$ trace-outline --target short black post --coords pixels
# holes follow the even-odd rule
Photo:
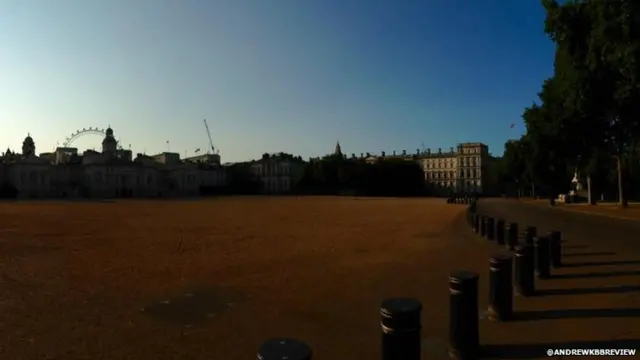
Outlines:
[[[523,241],[525,244],[534,245],[535,241],[534,239],[537,237],[537,228],[534,226],[527,226],[524,231],[523,234]]]
[[[516,247],[514,253],[515,257],[514,266],[514,281],[516,294],[527,297],[533,295],[535,290],[534,254],[534,248],[530,245],[525,244]]]
[[[305,343],[294,339],[282,338],[278,338],[276,339],[270,339],[264,342],[260,347],[258,351],[257,358],[259,360],[280,360],[284,359],[293,360],[312,360],[312,349]]]
[[[509,319],[513,312],[513,263],[512,256],[507,253],[500,253],[492,256],[489,263],[490,277],[490,286],[488,316],[490,320],[499,321],[504,321]]]
[[[536,273],[539,279],[546,279],[550,278],[550,239],[546,236],[540,236],[536,238],[535,250],[536,248],[535,257],[536,269]]]
[[[554,268],[558,268],[562,266],[562,235],[560,231],[553,230],[549,232],[548,236],[550,240],[550,248],[551,264]]]
[[[516,223],[510,223],[507,228],[507,246],[509,250],[514,250],[515,247],[518,243],[518,224]]]
[[[486,236],[487,222],[487,216],[483,215],[481,215],[480,220],[480,236],[484,237]]]
[[[480,221],[481,215],[474,213],[473,217],[474,225],[473,223],[474,231],[475,233],[479,234],[480,230]]]
[[[492,217],[488,217],[487,220],[486,236],[487,240],[495,240],[495,219]]]
[[[421,360],[421,340],[420,336],[421,326],[421,315],[422,305],[418,300],[407,298],[391,298],[383,301],[380,308],[382,335],[382,360]]]
[[[498,245],[505,245],[505,221],[501,219],[498,219],[496,223],[496,240]]]
[[[461,360],[474,359],[477,357],[479,348],[479,325],[478,302],[478,282],[479,276],[475,272],[467,271],[457,271],[450,274],[450,355],[455,358]]]

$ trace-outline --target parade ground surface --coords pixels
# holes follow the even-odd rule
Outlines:
[[[449,328],[448,277],[451,270],[469,269],[480,273],[480,307],[486,308],[488,297],[488,258],[499,248],[472,234],[464,218],[466,205],[446,205],[444,199],[392,199],[329,197],[232,197],[189,201],[38,202],[0,202],[0,359],[159,359],[253,359],[262,340],[273,337],[294,337],[309,343],[316,359],[364,359],[380,357],[380,302],[387,297],[413,297],[422,301],[423,343],[425,356],[445,359]],[[543,207],[506,200],[488,199],[480,203],[479,209],[515,220],[554,225],[568,224],[565,268],[553,271],[556,277],[539,284],[539,297],[516,299],[517,320],[503,324],[481,319],[481,340],[487,352],[502,358],[545,358],[547,348],[639,346],[640,330],[640,246],[629,239],[633,227],[595,231],[608,224],[584,221],[585,215],[561,211],[551,213]],[[578,228],[581,220],[589,229]]]

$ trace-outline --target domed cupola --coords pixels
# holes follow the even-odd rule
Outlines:
[[[109,127],[106,131],[106,135],[102,142],[102,152],[105,153],[115,153],[117,149],[117,142],[113,135],[113,130]]]
[[[33,138],[32,138],[29,133],[28,136],[24,139],[22,147],[22,153],[23,157],[29,157],[33,155],[35,155],[35,144]]]

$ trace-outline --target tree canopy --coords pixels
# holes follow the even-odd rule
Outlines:
[[[542,0],[546,13],[545,32],[556,45],[553,75],[543,83],[536,102],[524,110],[522,116],[527,132],[521,139],[506,144],[501,166],[506,187],[516,182],[519,187],[534,184],[550,195],[566,191],[574,169],[579,169],[582,174],[589,177],[600,192],[610,190],[614,176],[619,186],[618,201],[623,201],[624,178],[636,179],[637,140],[640,133],[640,2],[632,0],[576,0],[559,3],[555,0]],[[611,173],[617,162],[621,170]]]

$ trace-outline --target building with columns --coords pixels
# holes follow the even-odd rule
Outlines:
[[[492,191],[495,180],[494,167],[495,159],[490,155],[487,145],[477,142],[459,143],[456,148],[451,147],[448,151],[444,151],[440,148],[436,151],[417,149],[415,153],[411,154],[404,150],[398,153],[394,150],[391,155],[381,151],[380,156],[369,153],[360,153],[360,158],[369,163],[374,163],[382,159],[402,159],[408,161],[416,161],[423,171],[425,181],[429,187],[442,194],[453,192],[469,192],[486,193]]]
[[[262,181],[263,185],[263,191],[268,194],[281,194],[291,192],[295,183],[295,178],[298,172],[304,165],[304,163],[301,158],[282,153],[276,154],[264,154],[260,160],[253,161],[250,166],[252,173]]]
[[[103,198],[128,197],[197,196],[202,188],[214,188],[226,185],[226,178],[224,169],[219,162],[191,161],[181,160],[178,153],[163,153],[151,156],[140,154],[133,160],[131,151],[119,148],[112,129],[108,127],[100,152],[88,150],[79,155],[77,148],[58,147],[53,153],[43,153],[37,156],[35,142],[29,134],[23,142],[21,154],[15,153],[8,149],[0,158],[0,186],[16,189],[18,198],[94,197]]]

